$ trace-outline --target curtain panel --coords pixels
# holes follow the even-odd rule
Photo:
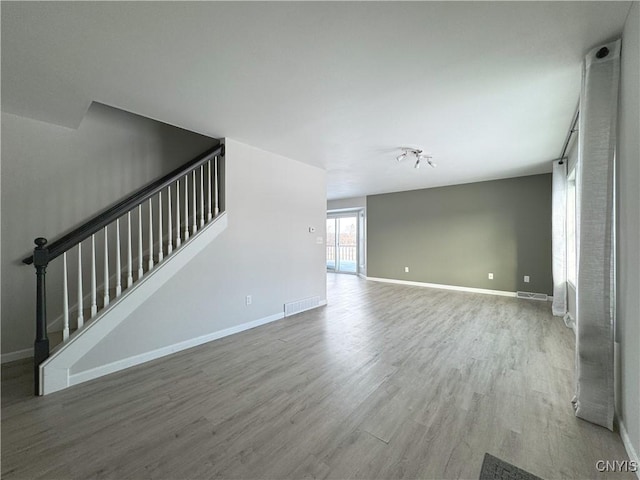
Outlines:
[[[583,64],[583,76],[580,100],[579,145],[580,166],[577,179],[578,201],[578,263],[577,286],[576,359],[577,386],[574,404],[577,416],[612,430],[614,413],[614,329],[613,306],[614,268],[613,249],[614,167],[620,59],[620,40],[594,48],[587,56]]]
[[[559,161],[553,163],[552,180],[552,265],[553,287],[553,296],[552,311],[554,316],[564,316],[567,312],[566,244],[567,244],[566,231],[566,208],[567,186],[566,164]]]

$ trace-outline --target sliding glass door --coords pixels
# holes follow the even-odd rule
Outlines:
[[[331,216],[327,218],[327,239],[326,243],[327,253],[327,270],[339,273],[350,273],[354,274],[358,273],[358,219],[356,215],[342,215],[340,216]]]

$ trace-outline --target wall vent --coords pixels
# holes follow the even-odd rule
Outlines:
[[[320,298],[321,297],[317,296],[312,297],[285,304],[284,305],[284,313],[285,317],[299,313],[320,306]]]
[[[539,293],[533,293],[529,292],[517,291],[517,298],[528,299],[532,300],[547,301],[548,299],[548,295]]]

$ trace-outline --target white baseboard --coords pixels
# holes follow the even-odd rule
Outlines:
[[[621,438],[630,460],[635,462],[638,467],[636,471],[636,475],[640,480],[640,458],[631,441],[625,426],[622,421],[618,421],[618,424]]]
[[[2,353],[0,362],[3,364],[10,362],[28,358],[33,356],[33,348],[27,348],[29,349],[20,350],[3,354]]]
[[[190,339],[154,350],[130,357],[74,374],[69,375],[69,386],[75,385],[134,366],[147,362],[218,339],[244,331],[284,318],[284,312],[279,312],[262,318],[198,337]]]
[[[484,289],[478,288],[457,286],[410,281],[391,279],[372,277],[366,277],[367,280],[388,283],[431,288],[476,293],[493,295],[511,297],[516,297],[516,292]]]

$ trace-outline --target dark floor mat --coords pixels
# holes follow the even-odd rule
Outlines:
[[[538,477],[513,465],[486,453],[483,462],[480,474],[480,480],[543,480]]]

